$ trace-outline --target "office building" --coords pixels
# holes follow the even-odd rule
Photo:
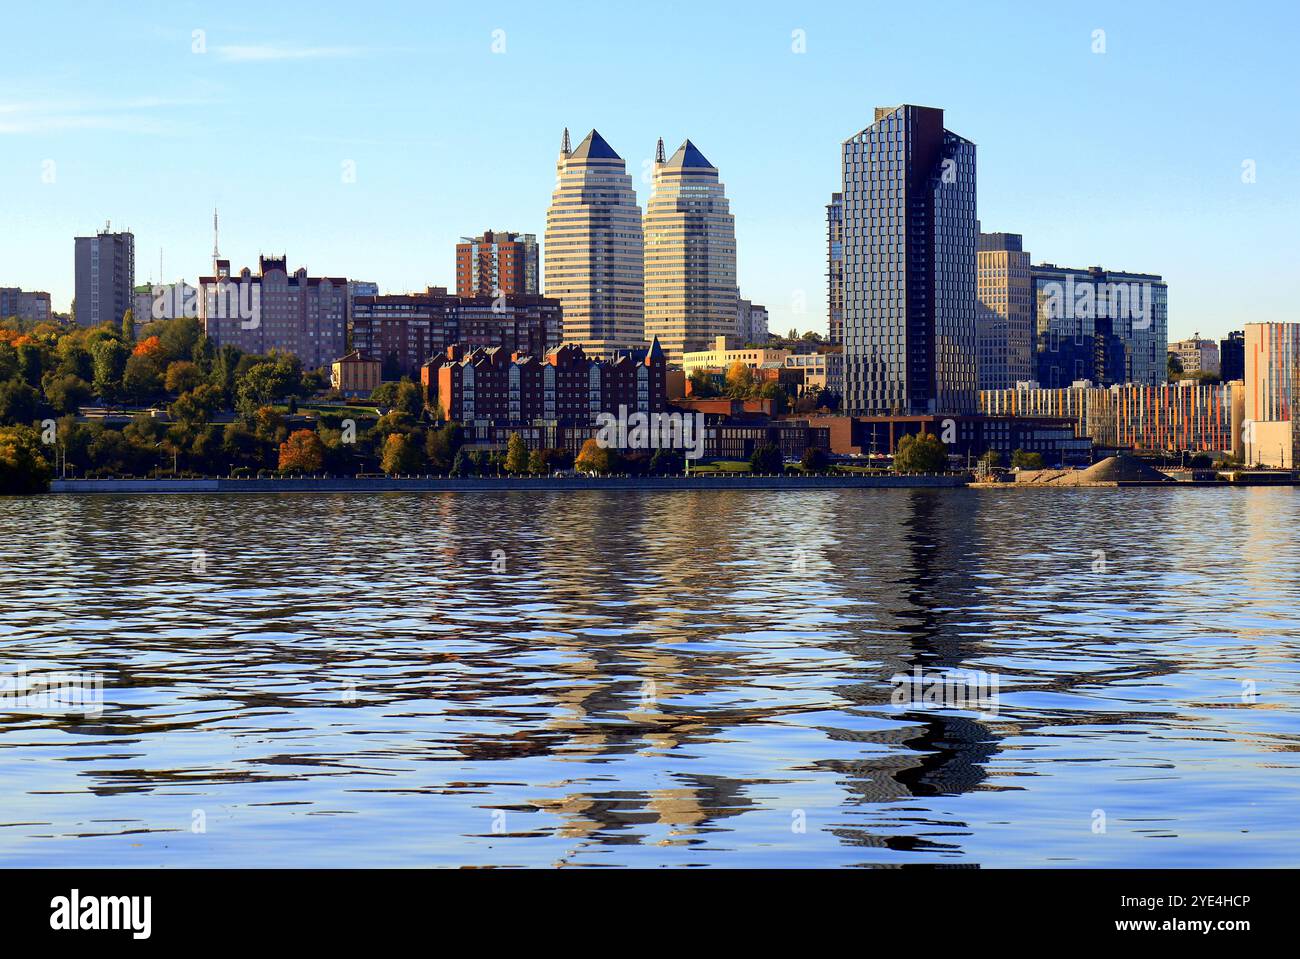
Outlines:
[[[95,326],[105,323],[120,324],[125,313],[134,307],[135,267],[134,236],[129,232],[114,233],[107,228],[94,236],[75,238],[75,310],[77,323],[82,326]]]
[[[1216,376],[1220,375],[1220,350],[1217,341],[1201,338],[1197,333],[1193,338],[1169,342],[1166,352],[1177,357],[1185,374],[1209,373]]]
[[[875,110],[875,122],[843,143],[842,158],[845,408],[847,412],[924,414],[973,412],[977,402],[976,247],[976,144],[945,129],[942,109],[905,105]]]
[[[1236,380],[1244,380],[1245,374],[1245,342],[1244,331],[1231,331],[1227,338],[1220,341],[1220,378],[1225,382]]]
[[[666,160],[662,138],[658,143],[653,171],[653,186],[644,219],[644,258],[645,336],[657,337],[671,365],[680,365],[684,353],[702,350],[718,336],[735,333],[739,300],[736,279],[736,245],[734,220],[717,170],[688,139]]]
[[[755,369],[771,364],[783,365],[791,351],[750,346],[730,337],[718,335],[710,348],[683,354],[681,365],[687,376],[698,369],[717,370],[725,373],[733,364],[738,362]]]
[[[566,128],[557,164],[556,185],[548,212],[545,236],[544,283],[546,296],[558,299],[563,307],[564,341],[599,355],[645,346],[642,213],[623,160],[594,129],[574,150]]]

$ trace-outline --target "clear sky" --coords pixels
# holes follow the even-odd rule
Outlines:
[[[138,283],[158,278],[161,248],[166,279],[195,279],[211,263],[211,209],[221,208],[221,251],[237,269],[275,251],[316,273],[377,281],[386,292],[453,284],[455,238],[490,228],[542,234],[563,126],[578,140],[595,126],[628,162],[644,206],[649,187],[642,173],[661,135],[670,152],[688,136],[721,171],[736,219],[741,294],[770,307],[774,331],[826,329],[824,206],[839,180],[840,142],[871,122],[874,106],[908,102],[945,108],[947,127],[978,144],[978,204],[984,230],[1021,232],[1035,261],[1160,273],[1169,281],[1170,335],[1221,335],[1247,321],[1299,320],[1300,125],[1297,121],[1297,4],[1280,0],[1240,5],[1217,2],[675,2],[335,2],[5,3],[0,67],[0,284],[49,290],[62,311],[73,296],[73,237],[112,224],[136,233]],[[1244,162],[1254,161],[1255,183],[1242,182]],[[1092,52],[1103,29],[1105,53]]]

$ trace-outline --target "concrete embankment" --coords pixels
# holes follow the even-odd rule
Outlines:
[[[688,476],[606,477],[419,477],[373,478],[333,477],[170,479],[54,479],[51,492],[66,494],[249,493],[460,492],[614,490],[673,491],[694,490],[750,490],[787,491],[874,488],[953,488],[965,486],[968,477],[963,474],[864,475],[698,475]]]

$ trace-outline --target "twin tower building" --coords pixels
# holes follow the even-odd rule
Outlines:
[[[653,166],[652,191],[644,217],[624,161],[594,129],[573,149],[566,128],[557,165],[557,180],[545,226],[544,292],[563,304],[563,341],[580,344],[589,352],[606,354],[640,348],[656,336],[670,364],[681,365],[683,353],[711,348],[716,338],[735,331],[738,303],[734,220],[717,170],[688,139],[668,158],[661,138]]]

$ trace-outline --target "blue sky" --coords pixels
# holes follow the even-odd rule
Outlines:
[[[455,238],[489,228],[543,233],[561,130],[569,125],[576,141],[594,125],[626,159],[645,206],[644,166],[661,135],[670,151],[689,136],[721,171],[736,219],[741,293],[770,307],[773,329],[825,329],[824,206],[839,180],[839,143],[871,122],[874,106],[909,102],[945,108],[948,127],[978,144],[978,203],[983,229],[1022,232],[1035,261],[1162,273],[1170,285],[1170,334],[1220,335],[1248,321],[1298,320],[1300,132],[1294,41],[1300,17],[1292,3],[1009,3],[580,2],[418,3],[52,3],[6,5],[0,76],[0,284],[50,290],[59,310],[72,298],[73,237],[112,223],[137,235],[137,280],[157,279],[160,247],[167,279],[194,278],[210,264],[212,207],[222,210],[222,252],[239,267],[281,250],[313,272],[374,280],[389,292],[452,284]],[[792,51],[794,30],[804,30],[806,53]],[[1095,30],[1105,30],[1105,53],[1093,53]],[[1255,163],[1255,183],[1241,181],[1247,160]],[[504,52],[494,52],[494,31],[504,31]],[[192,51],[200,29],[207,52]]]

